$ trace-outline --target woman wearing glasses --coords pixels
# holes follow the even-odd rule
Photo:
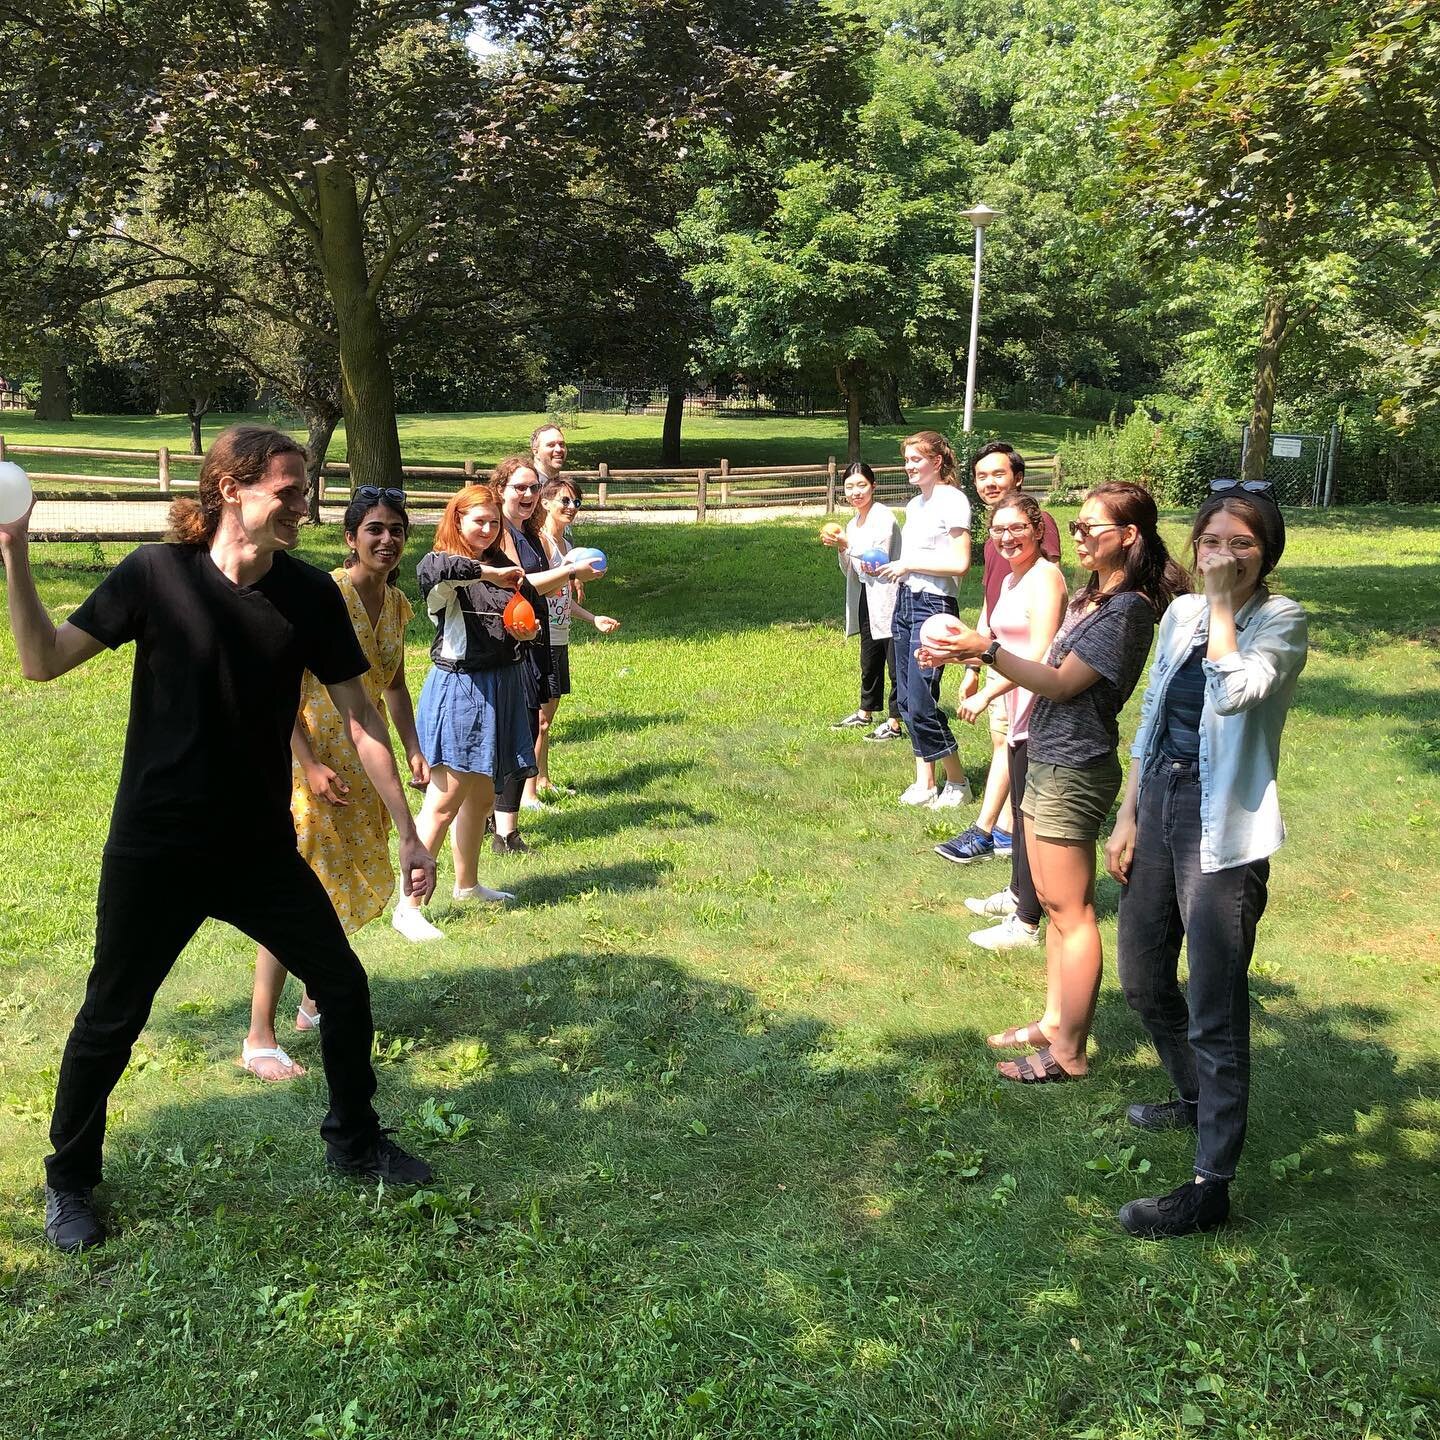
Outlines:
[[[1193,524],[1190,549],[1202,593],[1177,597],[1164,616],[1135,741],[1128,785],[1105,856],[1107,869],[1122,886],[1117,963],[1126,998],[1143,1022],[1175,1089],[1175,1100],[1130,1106],[1129,1121],[1146,1130],[1196,1129],[1195,1178],[1167,1195],[1132,1201],[1118,1215],[1127,1232],[1147,1237],[1177,1236],[1215,1228],[1229,1217],[1228,1191],[1245,1137],[1250,1069],[1248,970],[1267,897],[1269,859],[1285,838],[1275,790],[1281,735],[1307,655],[1307,619],[1297,602],[1271,593],[1264,582],[1284,552],[1285,528],[1271,488],[1263,482],[1217,481]],[[1188,999],[1176,980],[1182,938],[1188,951]]]
[[[1021,808],[1031,872],[1048,925],[1046,940],[1047,992],[1059,1001],[1044,1020],[993,1036],[994,1044],[1039,1047],[1034,1054],[999,1065],[1001,1078],[1029,1085],[1079,1079],[1087,1073],[1086,1047],[1100,984],[1103,951],[1094,909],[1095,853],[1099,832],[1120,788],[1118,717],[1142,673],[1159,616],[1188,585],[1184,571],[1172,561],[1158,532],[1158,513],[1150,493],[1138,485],[1113,481],[1090,491],[1070,529],[1081,565],[1090,572],[1089,582],[1074,595],[1045,662],[1013,653],[1002,641],[967,632],[932,656],[922,650],[922,661],[981,658],[1003,677],[1036,694],[1030,718],[1025,796]]]
[[[394,889],[387,811],[360,764],[340,716],[323,685],[308,671],[303,678],[300,709],[291,737],[293,764],[291,808],[301,853],[320,879],[348,936],[382,913]],[[389,713],[404,747],[414,783],[425,785],[428,776],[404,669],[404,636],[413,608],[395,581],[410,527],[404,492],[396,488],[360,487],[342,517],[348,552],[343,565],[332,572],[370,668],[360,679],[372,703]],[[274,1020],[288,973],[272,953],[261,946],[257,953],[250,1028],[242,1049],[241,1066],[268,1082],[289,1079],[306,1073],[277,1043]],[[296,1016],[296,1030],[315,1030],[321,1021],[311,996],[304,992]]]
[[[593,625],[600,634],[611,634],[621,626],[613,617],[592,614],[579,603],[575,585],[568,579],[547,597],[552,663],[551,697],[541,706],[535,747],[537,774],[526,783],[522,808],[538,807],[542,794],[575,794],[573,789],[555,784],[549,775],[548,764],[553,723],[561,698],[571,692],[569,637],[572,622],[576,617]],[[577,482],[570,479],[552,479],[543,483],[540,502],[543,514],[541,535],[550,565],[561,565],[572,547],[566,533],[582,506],[582,493]]]
[[[988,606],[979,619],[978,634],[996,640],[1013,654],[1035,661],[1043,661],[1059,629],[1068,603],[1064,572],[1040,552],[1044,539],[1044,512],[1033,498],[1017,494],[991,513],[988,534],[999,556],[1009,567],[992,611]],[[988,913],[985,907],[1005,908],[999,924],[971,933],[970,940],[983,948],[997,951],[1036,946],[1042,911],[1031,874],[1023,825],[1017,825],[1013,834],[1009,891],[985,901],[967,901],[967,907]],[[1029,726],[1035,694],[992,671],[985,687],[962,702],[958,717],[973,725],[997,698],[1005,705],[1007,723],[1006,739],[1011,801],[1018,815],[1023,801],[1027,771]],[[1047,993],[1046,1013],[1035,1027],[1041,1045],[1058,1025],[1059,997],[1052,986]],[[994,1043],[1017,1043],[1008,1036],[993,1037]]]

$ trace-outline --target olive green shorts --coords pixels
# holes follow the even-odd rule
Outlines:
[[[1037,838],[1095,843],[1120,791],[1122,769],[1118,756],[1111,755],[1097,765],[1081,768],[1030,761],[1027,768],[1026,787],[1021,810],[1031,820]]]
[[[991,702],[987,708],[989,728],[992,738],[997,741],[1007,737],[1009,729],[1009,714],[1007,704],[1008,696],[1002,695]],[[986,683],[995,672],[986,671]]]

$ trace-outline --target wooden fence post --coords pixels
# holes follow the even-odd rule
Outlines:
[[[696,514],[697,523],[706,521],[707,510],[708,472],[701,468],[697,473]]]
[[[722,458],[720,462],[720,501],[722,505],[728,504],[730,497],[730,488],[728,478],[730,463],[727,458]]]
[[[169,494],[171,490],[170,463],[170,453],[167,446],[160,446],[157,451],[157,471],[160,494]]]
[[[0,462],[4,461],[6,452],[5,447],[5,440],[3,434],[0,434]]]
[[[597,496],[597,504],[603,507],[607,503],[608,495],[608,484],[609,468],[607,462],[599,462],[597,467],[598,471]]]
[[[324,504],[326,500],[326,466],[322,464],[317,472],[316,481],[316,501],[317,507]]]
[[[474,459],[466,459],[463,464],[464,473],[468,481],[473,480],[476,473],[476,465]]]
[[[834,512],[836,506],[837,461],[833,455],[828,457],[826,493],[826,513]]]

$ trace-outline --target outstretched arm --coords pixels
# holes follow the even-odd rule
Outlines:
[[[419,839],[399,775],[384,723],[377,709],[371,703],[360,680],[356,678],[327,686],[362,765],[395,824],[399,838],[401,882],[404,893],[428,900],[435,887],[435,862]]]
[[[6,571],[9,620],[25,679],[42,682],[58,678],[103,651],[103,643],[67,621],[56,628],[39,597],[29,559],[29,512],[19,520],[0,527],[0,558]]]

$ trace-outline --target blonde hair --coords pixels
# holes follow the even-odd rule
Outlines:
[[[958,485],[956,456],[949,441],[939,432],[927,430],[910,435],[902,441],[902,449],[913,446],[921,450],[927,457],[940,460],[939,484]]]

